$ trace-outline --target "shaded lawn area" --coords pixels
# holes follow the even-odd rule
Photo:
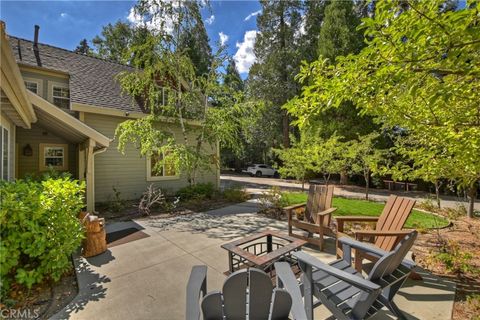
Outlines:
[[[363,200],[350,199],[334,197],[332,205],[338,209],[332,214],[335,216],[362,215],[367,216],[380,216],[385,204],[381,203]],[[417,228],[422,229],[438,227],[443,227],[448,225],[448,221],[441,217],[431,214],[423,212],[417,210],[413,210],[405,225],[406,228]],[[286,201],[288,206],[289,205],[307,202],[307,194],[295,192],[287,192],[282,194],[282,196]]]

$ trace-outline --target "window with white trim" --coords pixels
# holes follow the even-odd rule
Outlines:
[[[171,162],[167,161],[163,161],[163,155],[156,154],[147,158],[147,181],[166,180],[173,179],[177,179],[178,175],[176,172],[175,165]]]
[[[42,80],[33,78],[24,78],[24,82],[26,89],[36,94],[41,96],[43,95],[42,90]]]
[[[38,94],[39,90],[39,86],[37,82],[27,81],[25,81],[25,83],[26,89],[27,89],[36,94]]]
[[[10,158],[10,150],[9,131],[7,128],[0,126],[1,136],[0,150],[1,158],[1,179],[5,180],[9,180],[10,176],[9,164]]]
[[[70,105],[70,95],[69,88],[65,86],[52,85],[52,103],[60,108],[69,109]]]
[[[67,170],[68,168],[67,158],[68,150],[68,144],[39,144],[40,152],[40,160],[39,167],[41,172],[48,169],[48,168],[52,168],[58,170]]]

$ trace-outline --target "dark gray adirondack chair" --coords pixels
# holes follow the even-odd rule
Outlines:
[[[253,268],[240,270],[228,276],[224,283],[222,291],[213,291],[207,294],[206,282],[207,266],[193,266],[187,287],[186,320],[199,320],[202,313],[204,320],[221,320],[239,319],[262,320],[269,319],[273,320],[288,319],[291,313],[294,319],[306,319],[306,315],[299,286],[289,264],[285,262],[275,262],[277,280],[287,289],[273,288],[271,277],[261,270]]]
[[[340,239],[344,255],[342,259],[334,261],[328,265],[303,252],[297,252],[293,254],[298,260],[300,267],[304,273],[303,280],[303,292],[305,300],[305,307],[308,319],[313,319],[313,308],[321,304],[325,305],[336,319],[366,319],[375,314],[385,306],[401,319],[406,319],[392,300],[407,278],[415,264],[403,259],[412,246],[417,234],[414,230],[400,241],[393,251],[389,252],[384,251],[372,245],[360,242],[350,238],[344,237]],[[351,249],[363,250],[379,258],[374,265],[366,278],[352,267]],[[318,299],[314,305],[313,296]]]

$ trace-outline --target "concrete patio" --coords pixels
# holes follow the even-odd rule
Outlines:
[[[150,218],[122,223],[115,223],[107,226],[107,231],[111,232],[134,227],[140,229],[149,236],[113,247],[101,255],[88,259],[76,258],[79,286],[79,295],[65,308],[52,319],[184,319],[186,285],[192,266],[200,264],[208,264],[208,290],[220,289],[225,278],[223,272],[228,269],[227,253],[219,246],[233,239],[267,229],[286,230],[286,223],[255,214],[258,205],[254,202],[247,202],[238,205],[203,213],[160,219]],[[423,281],[409,281],[394,299],[409,319],[451,319],[455,288],[454,284],[443,280],[419,270],[423,277]],[[322,253],[308,247],[303,249],[325,262],[333,260],[334,241],[327,241],[327,251]],[[331,315],[321,307],[316,309],[315,319],[324,319]],[[386,311],[374,319],[396,319]]]

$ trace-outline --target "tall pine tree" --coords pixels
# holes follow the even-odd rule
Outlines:
[[[364,45],[362,32],[355,30],[361,21],[355,12],[354,4],[352,0],[344,0],[342,1],[332,1],[325,9],[325,17],[320,32],[318,43],[318,54],[334,62],[337,56],[344,56],[350,53],[358,53]]]
[[[91,55],[93,54],[92,50],[89,45],[87,40],[86,39],[82,39],[79,44],[74,51],[76,53],[77,53],[90,56]]]
[[[304,28],[305,32],[302,37],[302,47],[304,59],[308,62],[311,62],[318,59],[318,43],[320,34],[320,30],[325,16],[325,9],[329,2],[328,0],[311,0],[305,2],[305,14],[304,21],[305,25]]]
[[[226,68],[226,76],[225,74],[224,84],[230,88],[236,91],[243,91],[244,89],[244,83],[240,76],[240,75],[237,69],[236,64],[234,59],[229,59],[228,64]]]
[[[302,3],[294,0],[261,0],[262,12],[257,18],[258,32],[254,49],[257,61],[250,70],[249,78],[250,90],[254,97],[270,103],[275,111],[275,115],[281,119],[281,138],[285,147],[290,146],[290,120],[286,111],[281,109],[282,105],[297,94],[298,87],[294,78],[298,71],[301,57],[299,47],[300,30],[302,22]]]

